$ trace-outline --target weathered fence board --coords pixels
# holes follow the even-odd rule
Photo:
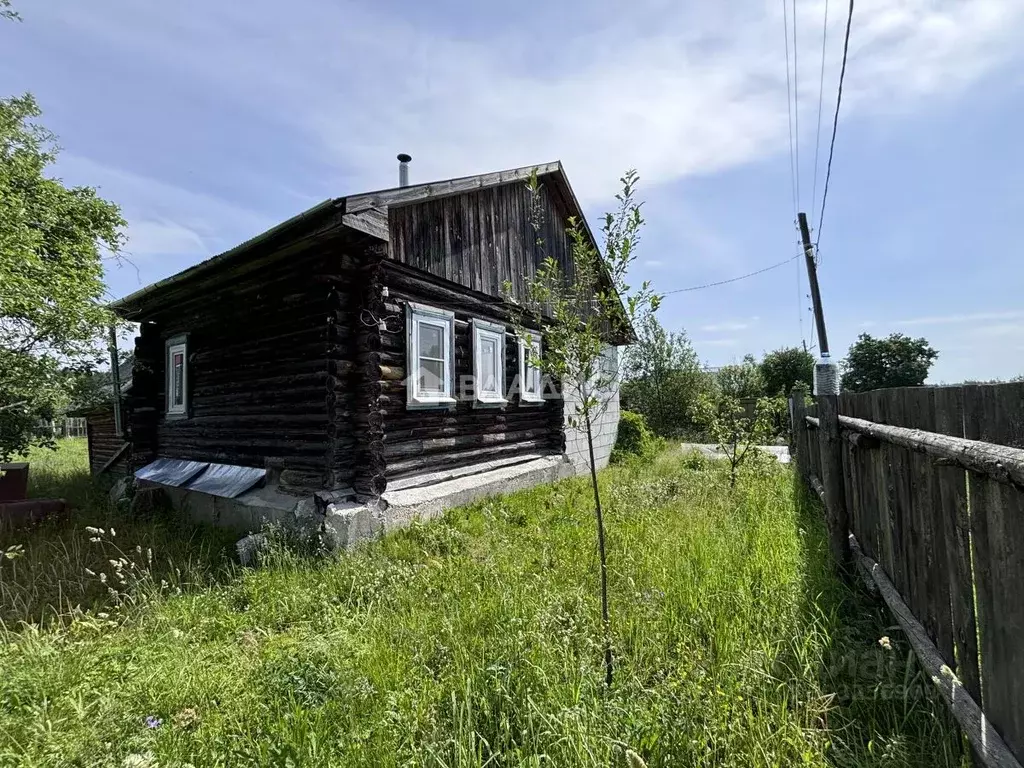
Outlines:
[[[799,474],[826,498],[830,523],[846,508],[848,524],[866,556],[877,563],[916,620],[935,655],[956,671],[965,692],[983,707],[985,716],[1019,760],[1024,760],[1024,384],[926,388],[906,388],[842,395],[838,401],[841,438],[838,459],[825,446],[836,417],[809,406],[794,436]],[[840,467],[836,474],[843,487],[827,492],[823,466]],[[1001,764],[976,745],[975,755],[987,765]]]
[[[975,613],[971,552],[969,511],[967,497],[967,473],[959,467],[937,465],[935,471],[939,494],[937,506],[943,526],[951,609],[951,615],[957,674],[965,688],[976,701],[982,701],[979,679],[977,628]],[[959,387],[943,387],[935,390],[935,432],[955,437],[964,437],[963,420],[963,389]]]
[[[913,529],[916,533],[912,564],[918,589],[918,601],[915,607],[915,613],[944,658],[953,659],[953,632],[950,605],[949,574],[945,555],[946,547],[938,477],[932,459],[924,454],[912,452],[910,458],[914,472],[912,480],[913,490],[911,497]],[[935,390],[930,388],[904,390],[906,422],[904,426],[935,432]]]
[[[1018,756],[1024,754],[1024,498],[1019,490],[973,472],[969,479],[969,493],[980,643],[981,680],[983,708],[1007,743]],[[1020,447],[1024,444],[1024,385],[977,386],[964,387],[964,425],[966,438]]]

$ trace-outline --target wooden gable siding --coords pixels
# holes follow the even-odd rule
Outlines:
[[[137,463],[159,456],[262,467],[269,463],[303,477],[303,485],[344,483],[353,470],[342,468],[338,455],[352,447],[350,420],[332,420],[328,430],[328,412],[338,412],[338,391],[343,390],[350,367],[353,308],[344,294],[330,289],[347,267],[335,243],[323,242],[301,253],[240,276],[234,283],[194,289],[191,296],[146,319],[136,343],[136,376],[132,402],[132,424]],[[188,418],[177,419],[165,417],[165,340],[180,333],[188,333]],[[339,409],[348,412],[343,397]]]
[[[514,395],[505,408],[474,408],[470,392],[460,393],[459,378],[473,376],[473,358],[470,320],[474,318],[500,323],[507,322],[507,316],[499,304],[483,301],[468,294],[452,297],[453,286],[444,286],[426,277],[384,263],[384,280],[390,295],[384,306],[388,317],[388,331],[381,334],[380,363],[387,374],[382,382],[388,405],[383,414],[383,454],[388,481],[401,477],[529,454],[561,452],[564,440],[562,404],[560,400],[550,400],[541,404],[521,404]],[[409,301],[446,308],[455,313],[455,364],[457,406],[450,409],[407,409],[406,404],[406,323],[404,305]],[[509,335],[506,339],[505,386],[507,392],[518,372],[518,343]]]
[[[513,297],[524,299],[527,282],[535,276],[538,266],[548,254],[557,260],[570,281],[575,277],[566,229],[569,208],[556,187],[542,187],[539,204],[540,232],[532,228],[532,196],[523,181],[508,184],[402,205],[392,205],[389,210],[390,257],[394,260],[489,296],[503,296],[505,283],[510,282]]]

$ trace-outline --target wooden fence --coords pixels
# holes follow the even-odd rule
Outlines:
[[[83,417],[65,417],[65,418],[53,420],[40,420],[39,425],[40,430],[45,432],[55,437],[87,437],[87,431],[86,419]]]
[[[897,617],[902,609],[909,617],[910,631],[920,631],[918,656],[934,654],[936,670],[930,670],[974,746],[976,760],[986,765],[1018,765],[1024,758],[1024,449],[1024,384],[889,389],[821,398],[806,409],[801,399],[792,401],[798,472],[825,500],[834,551],[839,559],[852,558],[877,573],[894,594],[885,596]],[[845,538],[853,547],[852,556],[840,540]]]

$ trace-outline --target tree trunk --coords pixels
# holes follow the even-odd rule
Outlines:
[[[602,509],[597,476],[596,462],[594,454],[591,419],[588,409],[584,414],[586,424],[591,475],[595,503],[598,534],[598,541],[600,565],[602,612],[605,648],[604,653],[606,686],[610,688],[613,680],[613,661],[610,631],[610,622],[607,581],[607,564],[605,538]]]

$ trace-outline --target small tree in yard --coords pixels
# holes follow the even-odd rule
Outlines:
[[[583,222],[570,217],[567,230],[572,250],[574,273],[570,281],[558,261],[546,255],[528,284],[521,304],[512,294],[509,283],[504,287],[508,300],[520,310],[513,324],[521,338],[527,338],[526,320],[544,331],[542,352],[530,351],[530,364],[539,368],[546,378],[561,384],[563,396],[572,395],[573,407],[568,416],[571,427],[586,430],[597,529],[606,685],[612,685],[613,665],[608,600],[605,528],[594,453],[593,426],[619,387],[618,371],[605,366],[605,351],[612,333],[640,324],[657,309],[660,299],[646,282],[634,290],[627,282],[627,272],[635,260],[643,218],[634,194],[639,175],[631,169],[623,178],[616,211],[605,215],[602,229],[604,253],[596,249]],[[539,249],[543,252],[540,187],[535,173],[527,183],[534,203],[532,219]]]
[[[762,379],[760,367],[752,354],[746,354],[740,364],[732,364],[721,367],[717,374],[718,385],[724,397],[730,397],[739,399],[760,397],[764,392],[764,383]]]
[[[787,394],[798,384],[802,384],[809,390],[813,388],[815,358],[809,352],[798,347],[780,348],[765,355],[760,364],[760,371],[765,394],[772,397]]]
[[[706,429],[730,463],[730,487],[735,486],[739,470],[758,445],[765,444],[774,437],[777,416],[786,404],[782,398],[759,398],[755,404],[751,415],[735,396],[724,395],[717,401],[705,396],[699,399],[695,409],[695,417]]]
[[[847,357],[843,362],[842,386],[845,391],[863,392],[881,388],[894,387],[920,386],[924,384],[931,366],[938,354],[923,337],[915,339],[900,333],[894,333],[885,338],[875,338],[867,334],[861,334],[849,350]]]
[[[104,304],[103,255],[119,251],[124,223],[116,206],[98,197],[89,187],[66,187],[60,180],[43,175],[56,156],[53,135],[32,121],[40,112],[29,95],[0,101],[0,462],[28,447],[39,418],[50,417],[68,400],[72,383],[67,369],[79,369],[103,356],[103,330],[115,320]],[[0,2],[0,16],[7,5]]]
[[[662,436],[675,436],[693,427],[691,416],[692,407],[700,393],[711,394],[716,386],[715,377],[704,370],[684,330],[671,332],[662,327],[655,316],[651,315],[637,327],[637,341],[623,352],[622,398],[624,406],[643,415],[654,432]]]

